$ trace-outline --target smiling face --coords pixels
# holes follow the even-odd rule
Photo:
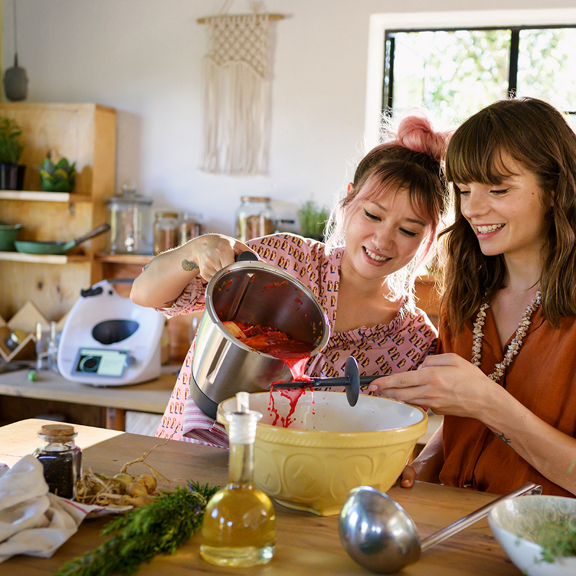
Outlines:
[[[356,204],[348,218],[345,229],[346,243],[342,264],[344,273],[352,273],[366,280],[380,280],[402,268],[412,261],[418,250],[431,232],[431,224],[415,211],[405,190],[394,192],[390,191],[375,200],[362,199]]]
[[[511,175],[503,176],[498,185],[475,183],[456,183],[457,188],[460,192],[460,198],[462,214],[470,224],[479,242],[480,248],[484,255],[491,256],[502,254],[507,257],[533,257],[540,258],[542,249],[547,239],[546,213],[548,208],[544,201],[544,194],[535,174],[510,158],[503,155],[502,161]]]

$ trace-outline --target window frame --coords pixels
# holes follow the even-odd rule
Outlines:
[[[382,13],[370,15],[368,32],[365,109],[363,147],[368,151],[380,142],[380,135],[382,112],[382,95],[384,44],[385,31],[389,29],[397,29],[416,30],[428,27],[439,28],[492,28],[496,27],[509,28],[516,26],[532,27],[530,26],[574,25],[576,21],[576,8],[549,8],[545,9],[532,9],[469,11]]]
[[[389,63],[394,60],[395,48],[395,34],[402,33],[431,32],[482,31],[505,30],[510,32],[510,41],[508,87],[507,94],[515,94],[517,90],[518,61],[520,54],[519,50],[520,38],[520,33],[525,30],[542,30],[576,28],[576,24],[549,24],[544,25],[503,26],[463,27],[446,27],[434,28],[428,27],[408,29],[404,28],[396,29],[386,29],[384,37],[383,78],[382,85],[382,114],[389,115],[393,109],[392,102],[394,83],[394,67]],[[564,110],[565,114],[576,115],[576,110]]]

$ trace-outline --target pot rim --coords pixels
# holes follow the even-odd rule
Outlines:
[[[213,288],[221,277],[231,272],[238,270],[254,268],[264,270],[282,278],[294,285],[305,293],[315,305],[321,316],[325,328],[321,340],[311,352],[310,357],[316,356],[327,344],[330,336],[330,327],[326,313],[310,289],[296,278],[275,265],[264,262],[259,261],[242,261],[236,262],[219,270],[211,279],[206,289],[205,296],[205,310],[208,314],[210,319],[218,328],[227,339],[246,351],[259,354],[266,357],[277,360],[282,361],[275,357],[251,348],[237,339],[223,326],[223,322],[218,316],[214,308],[212,294]]]

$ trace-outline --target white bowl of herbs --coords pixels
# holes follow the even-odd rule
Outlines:
[[[505,500],[495,506],[488,516],[489,525],[495,537],[514,564],[527,576],[576,576],[576,499],[556,496],[524,496],[520,498]]]

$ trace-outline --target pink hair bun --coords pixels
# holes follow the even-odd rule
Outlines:
[[[417,153],[422,153],[426,154],[439,163],[444,157],[451,131],[440,132],[434,130],[430,119],[421,109],[410,109],[399,116],[395,123],[395,129],[390,130],[389,136],[393,143],[403,146]]]

